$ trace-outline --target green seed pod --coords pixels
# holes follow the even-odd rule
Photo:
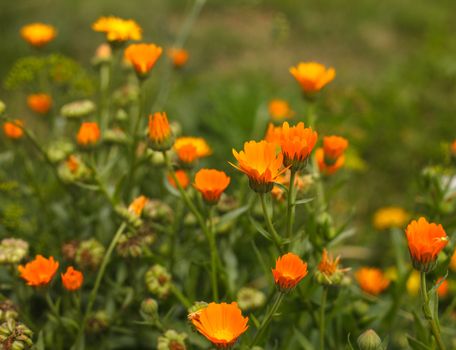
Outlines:
[[[21,323],[17,322],[13,319],[9,319],[0,326],[0,341],[1,349],[6,350],[19,350],[26,349],[30,348],[33,344],[32,339],[33,333],[28,327]]]
[[[265,294],[261,291],[257,289],[249,287],[244,287],[239,290],[237,294],[237,302],[239,307],[243,310],[248,310],[255,309],[259,308],[263,306],[266,300]]]
[[[142,301],[140,311],[141,316],[147,321],[149,321],[153,322],[158,320],[158,304],[156,300],[151,298],[147,298]]]
[[[95,104],[91,101],[86,99],[84,100],[80,100],[76,101],[66,104],[62,107],[60,111],[61,115],[67,118],[72,119],[79,119],[87,116],[95,112],[96,108]]]
[[[108,314],[103,309],[92,314],[87,321],[86,330],[89,333],[95,334],[100,333],[104,331],[109,327],[110,321]]]
[[[0,264],[17,264],[28,254],[29,246],[27,242],[21,239],[9,238],[4,238],[0,243]]]
[[[101,243],[94,239],[90,239],[81,242],[78,247],[76,253],[75,262],[83,269],[91,269],[95,270],[100,264],[104,256],[105,250],[104,246]]]
[[[382,350],[382,342],[380,338],[374,330],[370,329],[368,329],[358,337],[357,342],[358,346],[360,350]]]
[[[157,345],[157,349],[160,350],[186,350],[185,339],[187,338],[187,334],[185,333],[179,333],[174,330],[168,330],[161,336],[159,336]]]
[[[11,300],[7,299],[0,303],[0,323],[2,323],[10,319],[15,319],[15,321],[18,317],[18,315],[17,308]]]
[[[146,286],[150,292],[156,295],[160,298],[166,298],[170,291],[171,287],[171,276],[166,269],[167,268],[157,264],[153,266],[146,272],[145,277]]]

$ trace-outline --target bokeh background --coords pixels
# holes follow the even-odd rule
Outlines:
[[[348,138],[351,144],[348,164],[350,176],[340,176],[348,182],[345,190],[347,195],[339,197],[334,206],[346,213],[355,207],[357,222],[369,225],[373,213],[379,206],[398,205],[413,210],[419,172],[423,166],[442,160],[442,144],[453,139],[456,133],[456,23],[454,19],[456,4],[455,0],[404,0],[400,1],[332,0],[307,1],[287,0],[208,0],[193,26],[185,46],[191,56],[185,69],[172,77],[168,98],[162,104],[172,118],[180,121],[188,134],[205,135],[215,150],[211,161],[223,169],[231,158],[231,147],[239,148],[245,140],[261,135],[252,135],[253,124],[266,109],[267,103],[272,98],[288,99],[298,116],[305,113],[305,106],[296,83],[288,72],[288,68],[300,61],[315,60],[334,67],[337,71],[336,81],[326,88],[319,106],[319,130],[321,134],[339,134]],[[22,25],[36,21],[52,24],[58,28],[58,37],[47,49],[69,55],[82,63],[90,74],[96,74],[89,61],[103,38],[91,30],[90,25],[101,15],[115,15],[136,20],[144,28],[144,40],[168,47],[173,43],[193,2],[181,0],[137,0],[131,1],[109,0],[22,0],[18,1],[0,1],[0,79],[2,83],[16,59],[31,54],[29,47],[20,38],[18,32]],[[3,84],[0,88],[0,98],[8,102],[9,113],[32,119],[25,107],[25,95],[5,90]],[[153,79],[161,79],[158,72]]]

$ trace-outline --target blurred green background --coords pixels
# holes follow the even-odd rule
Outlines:
[[[370,222],[372,212],[380,206],[397,205],[412,209],[417,177],[422,167],[442,160],[442,144],[456,138],[456,23],[454,19],[456,4],[455,0],[405,0],[401,1],[331,0],[307,1],[285,0],[208,0],[193,27],[185,47],[190,53],[189,63],[183,71],[173,75],[168,99],[163,106],[171,118],[181,121],[186,133],[206,136],[214,149],[213,164],[228,169],[227,160],[232,160],[231,147],[238,148],[251,137],[255,117],[264,112],[267,102],[272,98],[286,98],[300,117],[304,117],[305,107],[300,95],[299,87],[288,72],[289,67],[301,61],[317,60],[338,70],[336,80],[323,91],[319,107],[319,134],[342,134],[351,142],[350,170],[338,176],[348,179],[347,196],[342,196],[334,207],[344,213],[355,205],[358,219]],[[154,42],[168,48],[174,40],[194,2],[181,0],[128,1],[112,0],[22,0],[0,2],[0,30],[2,37],[0,48],[0,80],[4,79],[16,59],[30,54],[31,50],[20,38],[18,33],[21,26],[30,22],[41,21],[58,27],[58,37],[46,50],[67,54],[80,62],[95,76],[96,72],[90,65],[91,56],[103,38],[89,27],[100,15],[113,15],[134,19],[144,28],[144,41]],[[0,98],[7,102],[10,113],[25,116],[25,95],[5,91],[3,85],[0,89]],[[162,62],[152,79],[159,81]]]

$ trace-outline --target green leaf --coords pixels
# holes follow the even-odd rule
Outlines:
[[[299,200],[298,199],[295,203],[295,207],[296,206],[308,203],[314,200],[315,198],[313,197],[311,198],[307,198]]]
[[[307,350],[313,350],[314,348],[308,339],[301,331],[296,328],[293,329],[293,330],[295,338],[300,345],[302,349]]]
[[[288,193],[288,187],[287,187],[284,185],[280,183],[276,182],[274,182],[274,186],[277,186],[278,187],[286,193]]]
[[[251,216],[249,216],[249,219],[252,224],[259,233],[269,240],[272,241],[272,239],[269,233]]]
[[[347,336],[347,346],[349,350],[354,350],[353,345],[351,343],[350,336],[350,332]]]
[[[250,205],[246,205],[241,207],[227,213],[220,217],[220,219],[218,223],[217,222],[217,227],[222,226],[227,223],[234,220],[249,210]]]
[[[432,350],[432,349],[420,341],[408,335],[407,334],[407,339],[410,347],[415,350]]]
[[[252,314],[249,315],[249,316],[251,320],[252,320],[254,324],[257,329],[260,328],[260,323],[258,319]]]

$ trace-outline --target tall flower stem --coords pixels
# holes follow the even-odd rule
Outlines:
[[[96,277],[95,283],[90,294],[85,312],[79,330],[76,340],[76,345],[80,342],[84,329],[91,312],[98,293],[99,288],[114,249],[116,245],[127,225],[124,221],[119,227],[117,231],[113,237],[109,246],[104,256]]]
[[[218,301],[218,283],[217,266],[221,264],[219,260],[219,256],[214,234],[211,228],[211,217],[209,217],[208,223],[206,223],[198,209],[195,206],[185,190],[182,187],[176,176],[170,160],[166,152],[163,152],[163,154],[168,171],[174,182],[183,200],[189,209],[196,218],[198,223],[206,237],[209,244],[210,253],[211,257],[211,278],[212,292],[214,301]]]
[[[430,307],[430,300],[426,285],[426,273],[421,271],[420,275],[421,289],[421,293],[423,305],[423,310],[425,318],[427,319],[436,342],[439,350],[446,350],[445,346],[441,338],[440,330],[438,326],[438,313],[433,314]]]
[[[326,304],[328,289],[325,287],[323,287],[322,296],[321,294],[320,312],[319,325],[320,337],[320,341],[319,346],[320,344],[320,350],[324,350],[325,349],[324,345],[325,327],[325,314]]]
[[[274,243],[278,249],[281,254],[283,251],[280,241],[281,241],[280,237],[273,225],[272,221],[267,209],[264,193],[259,193],[259,195],[262,207],[264,218],[265,218],[268,229],[269,232],[272,238]]]
[[[266,315],[261,324],[250,346],[251,349],[254,346],[261,340],[262,336],[267,328],[272,319],[274,315],[277,311],[280,306],[283,299],[285,295],[285,293],[279,291],[273,304],[269,311]]]
[[[294,186],[296,174],[296,170],[292,167],[290,171],[290,180],[288,193],[287,204],[287,224],[286,228],[287,238],[290,238],[292,235],[293,226],[295,211],[295,186]]]

